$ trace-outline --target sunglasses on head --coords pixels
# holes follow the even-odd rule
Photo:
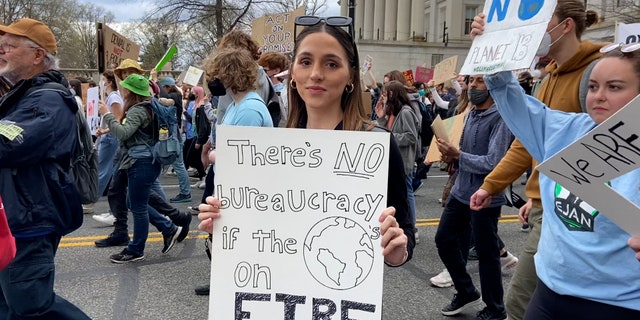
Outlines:
[[[627,44],[621,43],[613,43],[608,45],[601,48],[600,51],[602,53],[607,53],[612,51],[620,47],[620,51],[624,53],[628,53],[636,51],[640,49],[640,43],[631,43]]]
[[[311,16],[298,16],[295,20],[294,24],[298,26],[313,26],[323,21],[327,25],[337,27],[349,27],[348,32],[353,38],[353,27],[352,18],[348,17],[340,16],[325,17]]]

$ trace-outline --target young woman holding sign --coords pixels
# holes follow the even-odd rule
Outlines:
[[[352,33],[352,19],[345,17],[336,17],[322,18],[311,16],[296,17],[295,26],[305,26],[296,38],[294,50],[294,60],[290,70],[289,108],[290,112],[287,127],[332,130],[372,131],[375,127],[364,112],[361,95],[358,51],[350,34],[343,29],[348,27]],[[409,215],[403,162],[395,140],[391,137],[390,145],[387,208],[383,210],[379,218],[381,225],[381,243],[386,264],[394,266],[402,265],[411,258],[414,245],[414,225]],[[200,229],[212,232],[214,219],[220,216],[220,202],[218,198],[209,197],[206,204],[200,204]]]
[[[640,319],[640,263],[629,245],[638,253],[640,237],[632,237],[603,214],[585,211],[582,207],[582,201],[545,175],[540,175],[540,186],[544,218],[544,225],[535,259],[538,278],[538,284],[526,311],[524,319]],[[588,114],[565,113],[549,109],[541,102],[525,94],[511,72],[502,72],[485,78],[504,120],[512,131],[535,159],[542,162],[583,136],[623,107],[640,93],[640,44],[622,45],[613,44],[600,50],[608,53],[596,64],[590,76],[586,104]],[[640,170],[637,169],[610,181],[610,186],[620,194],[636,204],[640,204],[638,189]],[[591,220],[570,221],[570,216],[564,216],[555,204],[568,197],[574,200],[564,202],[572,212],[588,214]]]

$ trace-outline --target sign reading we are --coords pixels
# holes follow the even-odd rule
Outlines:
[[[209,319],[331,319],[347,315],[349,319],[381,319],[383,267],[379,215],[386,205],[390,133],[299,129],[283,129],[228,126],[221,125],[217,130],[216,178],[215,195],[221,199],[221,217],[214,221]]]
[[[468,53],[460,74],[492,74],[500,71],[524,69],[529,68],[537,52],[556,5],[556,0],[486,0],[483,11],[486,15],[484,32],[481,36],[476,36]]]
[[[640,118],[640,95],[615,114],[584,136],[539,165],[537,169],[585,201],[613,221],[620,227],[630,234],[640,235],[640,208],[609,186],[611,181],[640,167],[640,130],[634,120]]]

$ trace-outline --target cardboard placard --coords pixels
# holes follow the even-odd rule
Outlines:
[[[616,38],[614,42],[627,44],[632,43],[640,43],[640,23],[624,24],[626,23],[619,23],[617,27]]]
[[[449,139],[449,143],[459,148],[460,141],[464,127],[464,118],[468,110],[456,116],[442,120],[442,127],[444,127],[446,134]],[[437,162],[441,160],[441,154],[438,149],[436,143],[437,136],[434,129],[434,136],[432,140],[426,156],[426,160],[430,162]]]
[[[101,23],[97,23],[98,33],[98,40],[99,72],[102,72],[106,69],[110,69],[111,64],[119,65],[122,60],[127,59],[138,61],[141,46],[130,40],[112,29],[105,24]]]
[[[202,76],[204,72],[204,70],[191,66],[190,66],[186,72],[182,81],[184,83],[188,84],[192,86],[197,86],[199,83]]]
[[[457,66],[458,62],[458,55],[446,59],[437,64],[434,69],[433,79],[436,85],[443,83],[447,81],[456,77]]]
[[[415,77],[415,81],[417,81],[422,82],[426,84],[428,82],[432,79],[434,75],[434,71],[433,68],[429,68],[422,66],[417,66],[416,68]]]
[[[304,6],[293,11],[276,14],[266,15],[253,21],[252,26],[251,36],[259,45],[262,52],[278,52],[285,53],[292,52],[294,47],[294,22],[296,17],[305,14]]]
[[[221,199],[221,216],[214,222],[209,309],[209,319],[239,319],[241,314],[251,315],[251,319],[311,319],[318,312],[329,314],[347,314],[354,319],[381,319],[383,272],[384,267],[378,217],[385,207],[388,172],[389,133],[299,129],[280,129],[220,125],[218,129],[215,195]]]
[[[99,116],[98,109],[99,108],[98,103],[100,101],[99,94],[99,88],[97,87],[87,88],[87,109],[86,118],[90,128],[92,135],[95,135],[98,128],[100,127],[101,117]]]
[[[406,81],[408,86],[412,86],[414,82],[413,70],[405,70],[407,71],[403,71],[403,75]]]
[[[529,68],[535,57],[556,5],[556,0],[537,1],[523,0],[502,1],[498,0],[486,0],[483,11],[486,16],[483,34],[475,37],[460,73],[465,75],[490,74],[501,71],[522,69]]]

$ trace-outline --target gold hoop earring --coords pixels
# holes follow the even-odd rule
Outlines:
[[[298,89],[297,88],[297,85],[295,81],[295,80],[292,79],[289,83],[289,87],[294,90]]]
[[[354,84],[352,83],[345,85],[345,91],[348,93],[352,93],[354,89]]]

